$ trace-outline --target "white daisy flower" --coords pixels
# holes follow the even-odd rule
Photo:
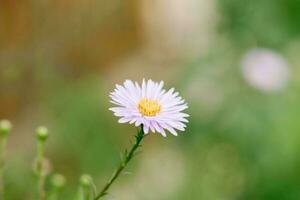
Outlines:
[[[184,131],[186,126],[188,114],[181,112],[188,108],[187,103],[180,97],[178,92],[174,92],[174,88],[172,88],[167,91],[163,89],[164,82],[162,81],[158,83],[151,80],[143,81],[141,87],[136,81],[135,83],[129,80],[126,80],[123,85],[116,85],[116,89],[110,93],[111,102],[118,106],[109,109],[114,112],[114,115],[120,117],[119,123],[126,123],[135,124],[135,126],[143,125],[144,134],[148,134],[149,130],[153,132],[157,132],[166,137],[165,129],[177,137],[177,130]]]

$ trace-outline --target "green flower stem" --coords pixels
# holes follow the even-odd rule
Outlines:
[[[61,191],[65,185],[66,184],[66,180],[64,176],[60,174],[54,174],[51,179],[51,191],[47,196],[47,200],[56,200],[60,199],[58,198]]]
[[[0,144],[0,199],[4,199],[5,198],[4,191],[4,180],[3,176],[5,164],[5,157],[7,138],[6,136],[1,136],[0,141],[1,139]]]
[[[91,200],[92,183],[93,182],[91,176],[84,174],[86,175],[82,175],[80,179],[80,192],[81,196],[80,200]]]
[[[58,192],[59,191],[52,191],[52,194],[46,199],[51,200],[58,200],[58,195],[59,197]]]
[[[38,199],[41,200],[45,200],[46,198],[45,187],[44,189],[46,176],[47,175],[46,170],[44,165],[45,161],[44,155],[45,153],[45,143],[48,137],[48,131],[46,127],[38,127],[36,131],[37,141],[37,154],[35,166],[35,170],[37,177],[38,181],[37,185]]]
[[[113,174],[109,181],[107,183],[103,188],[99,194],[93,199],[96,200],[97,200],[106,195],[110,187],[119,176],[124,169],[130,161],[134,156],[134,154],[139,147],[141,142],[144,137],[144,135],[143,126],[141,126],[140,130],[135,137],[136,139],[134,144],[129,152],[125,151],[125,155],[119,166]]]
[[[3,200],[5,199],[4,188],[4,177],[3,179],[4,174],[5,162],[6,150],[7,138],[12,127],[10,121],[6,120],[1,120],[0,123],[0,199]]]
[[[83,188],[83,200],[90,200],[90,190],[85,188]]]
[[[36,163],[37,165],[36,167],[38,179],[38,192],[39,200],[45,200],[45,193],[44,189],[45,181],[45,175],[43,167],[44,161],[44,141],[40,141],[38,142],[37,153],[37,159]]]
[[[46,199],[49,200],[58,200],[59,199],[60,191],[61,193],[61,188],[55,188],[57,187],[53,188],[52,189],[48,194]]]

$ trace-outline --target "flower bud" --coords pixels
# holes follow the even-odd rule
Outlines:
[[[86,188],[90,187],[92,178],[91,177],[90,175],[85,174],[81,176],[80,179],[80,183],[82,187]]]
[[[59,189],[63,187],[64,187],[64,186],[66,182],[66,180],[64,176],[60,174],[54,174],[51,180],[52,184],[55,188]]]
[[[48,129],[46,127],[40,126],[42,127],[38,127],[36,131],[37,136],[38,140],[39,140],[43,142],[48,138]]]
[[[1,136],[6,136],[10,131],[12,127],[11,123],[9,122],[11,121],[5,120],[1,120],[0,123],[0,132]]]

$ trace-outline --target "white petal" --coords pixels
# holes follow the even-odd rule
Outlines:
[[[141,125],[142,123],[138,118],[135,123],[136,128],[137,127]]]
[[[120,123],[126,123],[130,121],[132,119],[130,118],[122,117],[124,118],[121,118],[117,121]]]
[[[147,134],[149,133],[149,125],[147,124],[148,125],[144,124],[144,133]]]
[[[145,79],[143,79],[142,84],[142,89],[141,87],[142,93],[142,98],[146,98],[146,91],[147,87],[146,86]]]
[[[124,85],[127,90],[132,98],[133,100],[134,98],[134,102],[137,103],[139,99],[138,92],[135,86],[132,81],[128,80],[127,79],[124,83]]]
[[[155,133],[155,129],[153,125],[152,121],[149,122],[150,126],[149,127],[153,133]]]
[[[153,125],[154,127],[157,131],[158,132],[163,136],[166,137],[166,134],[163,128],[159,126],[160,125],[156,122],[153,122]]]
[[[166,124],[162,123],[160,123],[161,126],[166,129],[172,134],[175,136],[179,135],[177,133],[173,128]]]

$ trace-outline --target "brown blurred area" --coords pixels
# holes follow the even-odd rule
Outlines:
[[[87,74],[100,73],[106,70],[107,66],[128,54],[131,51],[139,46],[140,40],[139,20],[137,6],[137,0],[123,1],[118,1],[104,0],[100,1],[94,0],[56,0],[52,1],[44,0],[40,1],[36,0],[0,0],[0,116],[10,118],[15,116],[24,105],[31,101],[40,88],[39,85],[40,73],[44,74],[51,73],[59,74],[64,79],[74,79],[83,77]]]
[[[139,0],[120,1],[116,0],[72,0],[25,0],[21,1],[13,0],[0,0],[0,116],[4,118],[12,118],[28,105],[34,104],[34,99],[38,94],[47,90],[44,86],[59,82],[63,85],[67,82],[95,74],[109,81],[109,86],[113,83],[122,81],[127,78],[140,80],[144,77],[149,78],[169,80],[173,81],[175,76],[181,73],[182,68],[178,68],[187,56],[205,53],[205,49],[213,42],[216,18],[214,2],[190,0],[185,2],[178,0],[165,0],[161,1]]]

